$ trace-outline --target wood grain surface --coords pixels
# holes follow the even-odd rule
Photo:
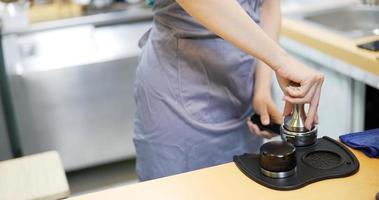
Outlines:
[[[117,188],[110,189],[73,198],[69,200],[102,200],[106,199],[123,200],[128,199],[149,200],[153,199],[172,200],[221,200],[225,199],[248,200],[269,200],[273,199],[288,200],[302,199],[313,200],[329,199],[338,200],[374,200],[377,192],[379,192],[379,159],[374,159],[366,157],[363,153],[357,151],[353,151],[360,162],[360,170],[354,175],[343,178],[331,179],[317,182],[296,190],[288,191],[279,191],[267,188],[253,181],[240,172],[234,163],[230,163],[213,167],[168,177]]]

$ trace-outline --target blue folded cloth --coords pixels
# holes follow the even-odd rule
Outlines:
[[[350,147],[363,151],[367,156],[372,157],[379,158],[379,127],[378,129],[374,129],[366,131],[353,133],[346,134],[339,137],[341,141]]]

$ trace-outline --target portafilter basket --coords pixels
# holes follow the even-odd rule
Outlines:
[[[317,140],[317,127],[315,126],[310,130],[308,130],[305,126],[305,121],[306,117],[303,104],[294,104],[292,114],[286,117],[285,116],[284,122],[281,126],[280,129],[280,133],[282,140],[286,141],[298,147],[299,146],[306,146],[313,145]]]

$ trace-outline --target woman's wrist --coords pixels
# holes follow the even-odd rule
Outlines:
[[[256,67],[255,82],[254,89],[255,93],[271,93],[272,79],[272,71],[269,66],[268,66],[264,63],[260,61],[259,61]]]
[[[271,85],[266,85],[264,86],[262,85],[258,87],[255,87],[254,94],[255,98],[256,96],[263,97],[271,97]]]
[[[273,58],[273,62],[272,62],[270,67],[275,71],[282,67],[285,67],[288,62],[289,56],[286,51],[280,48],[274,53]]]
[[[271,94],[271,82],[262,82],[264,83],[260,82],[261,83],[256,82],[254,88],[254,93],[267,94],[265,93]]]

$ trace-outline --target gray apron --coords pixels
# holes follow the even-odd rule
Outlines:
[[[182,9],[174,0],[156,0],[154,10],[154,21],[152,29],[144,35],[140,42],[142,49],[142,55],[137,69],[134,96],[137,106],[137,110],[135,118],[134,139],[137,157],[137,173],[142,181],[198,169],[232,161],[233,155],[256,151],[262,142],[261,138],[250,133],[246,125],[246,118],[252,114],[251,101],[253,93],[255,67],[256,59],[210,32],[199,24]],[[241,5],[253,20],[259,23],[259,11],[261,4],[261,0],[239,0]]]

